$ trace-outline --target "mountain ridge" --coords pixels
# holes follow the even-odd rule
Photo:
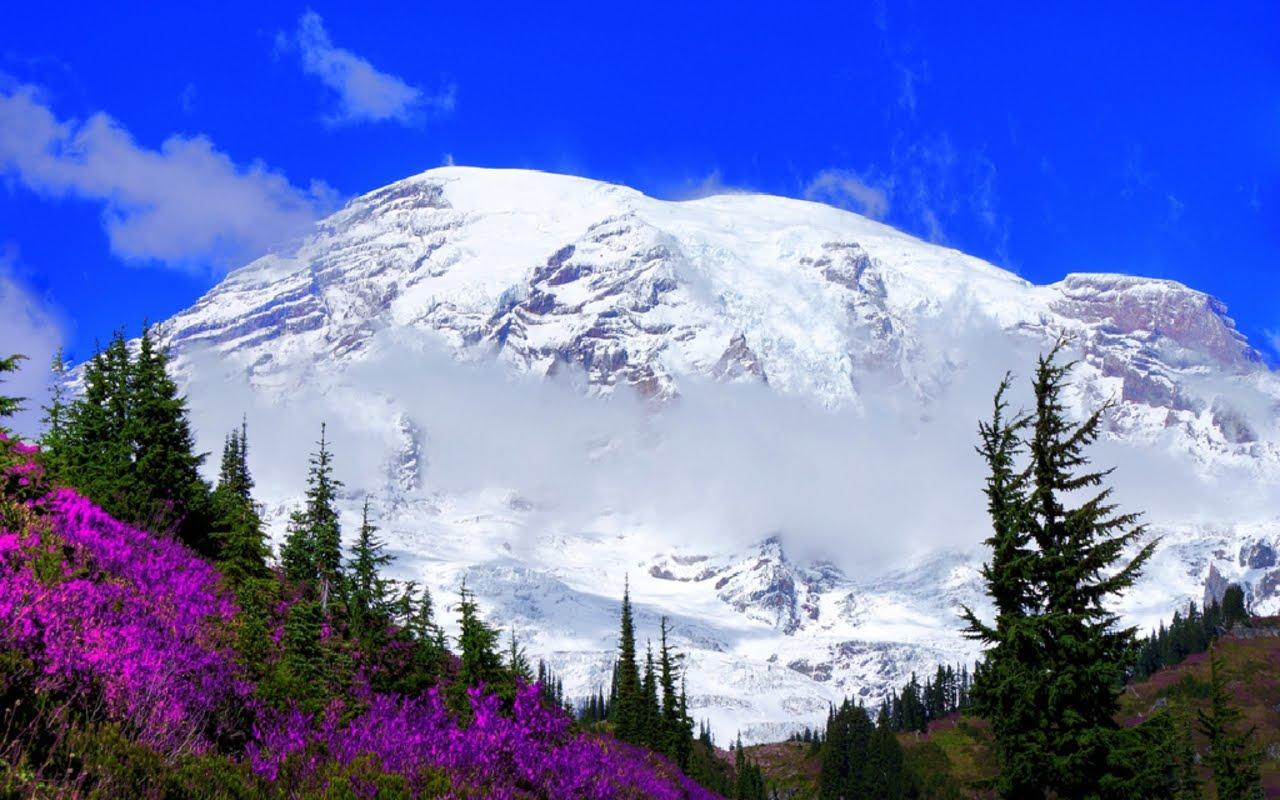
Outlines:
[[[672,615],[679,643],[691,646],[691,701],[721,734],[762,741],[813,723],[844,693],[873,700],[913,670],[974,657],[955,631],[954,606],[977,600],[982,514],[974,463],[963,460],[996,378],[1067,333],[1080,356],[1072,401],[1081,412],[1115,397],[1106,428],[1119,456],[1139,458],[1129,474],[1166,468],[1138,498],[1173,496],[1217,521],[1209,480],[1280,477],[1280,384],[1214,298],[1173,281],[1078,272],[1039,286],[993,265],[828,205],[761,195],[724,195],[685,201],[659,201],[625,187],[545,173],[448,167],[422,173],[351,201],[298,246],[238,269],[190,308],[160,325],[204,436],[215,442],[232,409],[213,409],[201,396],[221,392],[251,406],[250,423],[281,437],[303,418],[327,417],[384,457],[378,496],[405,574],[446,593],[465,575],[498,622],[518,631],[533,653],[550,657],[571,695],[587,695],[607,679],[614,604],[624,575],[631,576],[643,626]],[[1154,520],[1166,543],[1126,612],[1143,621],[1201,592],[1211,570],[1250,582],[1257,603],[1280,603],[1269,568],[1237,563],[1235,550],[1275,539],[1275,506],[1264,505],[1206,527],[1171,507]],[[492,426],[510,445],[481,448],[474,486],[449,485],[450,442]],[[919,492],[966,499],[963,514],[926,509],[894,528],[872,505],[919,501],[898,488],[919,483]],[[895,564],[860,575],[822,562],[824,549],[850,556],[892,548]],[[295,493],[266,472],[265,489],[278,528]],[[417,395],[452,392],[475,413],[450,417]],[[465,366],[511,374],[451,389]],[[529,381],[576,384],[571,394],[535,395]],[[728,539],[698,535],[706,522],[734,532]],[[755,449],[735,449],[770,427],[779,429]],[[829,441],[842,435],[866,457],[856,458]],[[590,450],[576,468],[558,451]],[[672,485],[653,488],[665,470]]]

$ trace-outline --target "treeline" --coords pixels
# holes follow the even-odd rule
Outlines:
[[[1247,625],[1251,621],[1244,602],[1243,590],[1233,583],[1225,591],[1221,603],[1213,602],[1201,613],[1194,601],[1189,604],[1185,614],[1176,610],[1167,628],[1162,621],[1158,629],[1140,642],[1132,675],[1133,679],[1142,680],[1164,667],[1179,664],[1189,655],[1207,651],[1220,634],[1239,624]]]
[[[846,800],[850,798],[875,798],[879,800],[896,800],[916,796],[914,777],[908,767],[887,705],[882,705],[874,723],[863,705],[846,700],[838,707],[831,709],[821,741],[821,769],[819,779],[819,800]]]
[[[922,686],[914,673],[901,691],[892,691],[881,707],[879,716],[883,716],[892,730],[927,732],[929,723],[966,708],[972,681],[969,669],[963,665],[956,667],[939,665],[932,678],[928,678]]]
[[[608,691],[603,687],[576,706],[578,722],[587,726],[601,726],[621,740],[646,747],[667,756],[700,785],[731,798],[756,799],[755,785],[763,792],[764,780],[757,766],[743,759],[740,749],[732,767],[718,758],[709,727],[703,722],[694,734],[694,722],[689,712],[684,675],[684,656],[671,646],[669,620],[664,616],[660,620],[656,653],[651,642],[647,643],[642,660],[638,647],[634,612],[628,582],[625,587],[619,622],[618,656],[612,667]]]

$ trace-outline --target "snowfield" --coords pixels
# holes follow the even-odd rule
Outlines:
[[[873,703],[910,676],[978,655],[957,631],[960,604],[983,606],[979,573],[986,530],[973,431],[1005,369],[1027,375],[1037,354],[1066,333],[1079,360],[1072,397],[1080,412],[1114,399],[1098,461],[1115,465],[1119,500],[1142,511],[1161,544],[1144,580],[1123,602],[1127,620],[1146,626],[1228,580],[1243,581],[1259,611],[1280,612],[1280,383],[1213,298],[1173,282],[1106,274],[1075,274],[1043,287],[977,259],[826,205],[768,196],[727,195],[674,203],[592,180],[525,171],[449,167],[429,171],[355,199],[291,251],[268,255],[230,274],[195,305],[163,323],[205,450],[247,415],[253,468],[277,536],[302,489],[306,458],[322,420],[328,421],[347,494],[348,535],[364,493],[371,492],[400,577],[427,582],[444,608],[464,577],[494,624],[515,631],[532,656],[548,659],[571,696],[585,697],[607,683],[624,580],[630,580],[641,637],[654,637],[664,615],[685,653],[692,713],[710,720],[719,740],[769,741],[825,719],[827,704],[851,694]]]

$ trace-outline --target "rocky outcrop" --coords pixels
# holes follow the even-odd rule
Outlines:
[[[1204,591],[1202,603],[1202,608],[1207,608],[1212,605],[1220,604],[1230,584],[1229,580],[1221,574],[1216,564],[1211,564],[1204,583]]]
[[[1239,565],[1251,569],[1264,569],[1274,566],[1277,562],[1277,556],[1275,548],[1267,542],[1259,541],[1241,546],[1239,554]]]

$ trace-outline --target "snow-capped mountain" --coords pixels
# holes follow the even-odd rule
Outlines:
[[[448,167],[424,173],[355,199],[289,252],[268,255],[231,274],[190,308],[163,324],[204,442],[212,446],[243,411],[249,417],[262,493],[279,519],[300,490],[304,459],[321,417],[336,429],[352,506],[372,490],[401,571],[447,597],[465,576],[496,624],[516,630],[532,655],[549,658],[573,695],[594,691],[607,677],[624,577],[629,577],[645,635],[668,615],[688,656],[690,704],[724,736],[773,739],[823,718],[828,703],[851,693],[873,700],[911,674],[976,655],[956,631],[959,603],[980,603],[982,506],[971,432],[1003,370],[1027,371],[1035,355],[1065,333],[1080,358],[1072,394],[1082,410],[1112,399],[1105,456],[1120,464],[1121,498],[1142,503],[1163,543],[1144,583],[1125,601],[1125,611],[1144,624],[1229,579],[1246,581],[1260,609],[1280,608],[1274,541],[1280,536],[1280,383],[1213,298],[1173,282],[1109,274],[1075,274],[1041,287],[988,263],[829,206],[770,196],[725,195],[681,202],[660,201],[624,187],[547,173]]]

